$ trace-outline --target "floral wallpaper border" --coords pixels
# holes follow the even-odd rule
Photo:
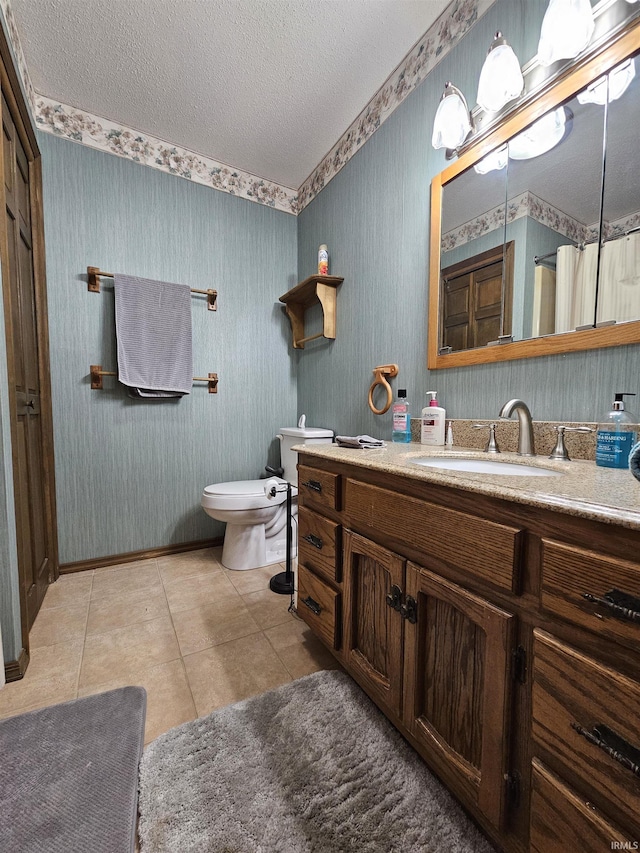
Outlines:
[[[530,192],[527,191],[512,199],[507,201],[507,224],[521,218],[527,216],[578,243],[590,239],[594,234],[593,229],[572,218]],[[500,205],[441,236],[441,250],[445,252],[471,241],[504,225],[504,206]]]
[[[18,68],[37,127],[42,130],[229,193],[296,215],[318,194],[438,63],[460,40],[496,0],[454,0],[397,68],[335,145],[297,191],[277,184],[84,111],[39,95],[32,86],[9,0],[0,0],[0,5]]]
[[[36,96],[36,123],[39,128],[85,145],[123,157],[219,190],[293,214],[297,213],[297,195],[295,190],[277,184],[150,136],[122,126],[103,118],[70,107],[42,96]]]

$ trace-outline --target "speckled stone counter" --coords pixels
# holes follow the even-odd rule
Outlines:
[[[592,461],[574,459],[568,462],[550,461],[545,454],[534,457],[523,457],[511,452],[503,452],[496,456],[485,454],[477,449],[457,446],[451,449],[428,447],[415,442],[407,444],[388,443],[382,448],[363,450],[340,447],[336,445],[297,445],[293,448],[307,455],[372,469],[485,495],[522,504],[539,507],[610,524],[640,530],[640,484],[628,470],[599,467]],[[561,472],[563,476],[551,477],[482,474],[423,467],[414,461],[421,457],[496,459],[501,461],[542,467]]]

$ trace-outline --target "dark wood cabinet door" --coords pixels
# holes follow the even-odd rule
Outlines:
[[[413,736],[434,758],[436,765],[443,766],[454,776],[461,790],[467,792],[496,827],[502,826],[505,798],[504,774],[507,770],[509,734],[511,649],[514,616],[464,589],[412,563],[407,563],[406,594],[417,602],[417,622],[405,621],[405,698],[404,721]]]
[[[41,417],[41,396],[39,362],[39,335],[34,272],[31,215],[30,165],[9,110],[8,105],[3,95],[2,106],[2,153],[5,208],[6,250],[11,307],[11,331],[10,338],[13,356],[12,382],[16,400],[16,441],[13,450],[14,483],[19,572],[26,608],[27,622],[30,630],[49,583],[50,555],[46,518],[45,477],[43,465],[43,427]]]
[[[382,703],[399,716],[401,709],[402,677],[402,643],[403,621],[399,612],[387,603],[387,596],[391,596],[394,586],[401,590],[403,586],[405,560],[396,554],[347,529],[344,534],[343,575],[344,601],[344,650],[348,667],[360,677],[374,701]]]

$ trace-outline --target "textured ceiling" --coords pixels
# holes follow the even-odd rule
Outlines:
[[[38,93],[287,187],[297,190],[406,55],[447,6],[450,0],[34,0],[12,0],[12,7],[32,83]]]

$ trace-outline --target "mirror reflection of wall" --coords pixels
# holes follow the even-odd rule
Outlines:
[[[509,143],[507,235],[517,230],[524,274],[514,307],[514,328],[520,330],[516,339],[522,340],[540,334],[554,334],[594,325],[598,251],[597,242],[601,206],[604,115],[589,109],[574,97],[538,120]]]
[[[506,168],[491,170],[485,173],[472,167],[460,175],[447,186],[443,197],[442,214],[440,316],[440,351],[447,352],[483,346],[504,334],[510,334],[511,318],[510,307],[505,321],[504,303],[509,305],[513,282],[513,265],[510,254],[504,252],[505,234]]]
[[[613,322],[618,323],[640,319],[640,177],[637,160],[638,132],[640,125],[640,69],[635,66],[640,61],[637,57],[620,65],[608,75],[608,80],[593,86],[591,109],[604,111],[606,102],[607,138],[603,206],[603,239],[598,287],[597,320],[599,324]]]

